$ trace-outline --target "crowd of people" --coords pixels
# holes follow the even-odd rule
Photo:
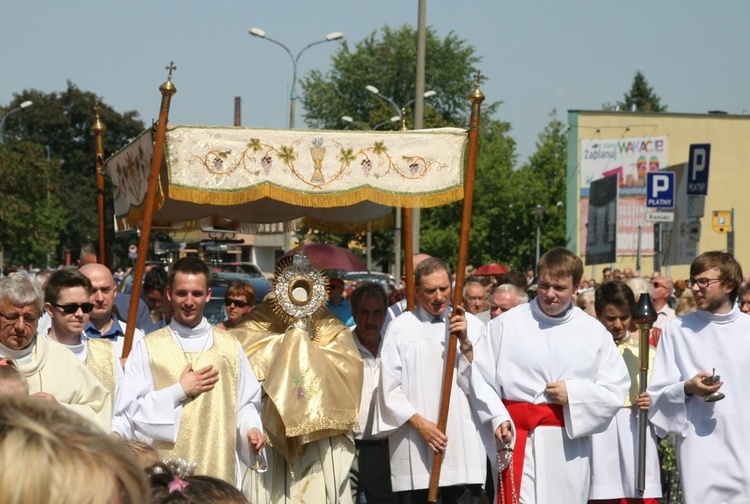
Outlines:
[[[663,496],[658,441],[668,435],[675,444],[685,503],[750,502],[750,457],[745,454],[748,415],[740,391],[748,377],[750,289],[735,258],[726,252],[705,252],[692,263],[689,280],[674,280],[658,271],[646,278],[631,270],[604,269],[602,281],[584,280],[581,258],[565,248],[547,250],[534,271],[466,278],[461,305],[453,306],[454,276],[445,261],[422,253],[414,256],[415,308],[407,311],[405,299],[376,282],[361,282],[347,298],[340,278],[327,279],[300,256],[279,271],[274,291],[257,305],[252,286],[238,282],[225,291],[226,320],[212,326],[203,315],[211,295],[209,266],[190,256],[145,274],[143,318],[138,319],[130,353],[125,355],[126,313],[114,273],[94,260],[38,278],[24,273],[5,275],[0,287],[0,502],[211,502],[404,504],[427,502],[434,459],[440,453],[439,503],[658,503]],[[648,294],[657,318],[649,332],[648,384],[640,384],[643,357],[632,312],[643,294]],[[446,367],[452,367],[446,427],[437,426]],[[649,420],[645,444],[638,443],[639,411],[645,411]],[[456,341],[455,362],[445,363],[449,342]],[[645,482],[638,488],[638,459],[645,461]]]

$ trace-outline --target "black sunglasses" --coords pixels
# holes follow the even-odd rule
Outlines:
[[[55,307],[59,308],[64,313],[69,315],[74,314],[80,309],[83,313],[87,314],[93,311],[94,307],[94,304],[89,302],[90,303],[76,304],[75,303],[60,305],[62,304],[50,303],[50,304]]]
[[[243,308],[248,306],[250,304],[247,302],[242,301],[235,299],[225,298],[225,306],[229,307],[233,304],[238,308]]]

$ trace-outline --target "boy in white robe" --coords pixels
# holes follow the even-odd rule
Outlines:
[[[636,304],[634,293],[623,281],[608,281],[597,287],[594,307],[597,318],[611,334],[627,366],[631,380],[631,387],[626,402],[617,413],[606,431],[592,435],[590,504],[619,504],[623,502],[632,503],[659,504],[661,495],[660,471],[656,436],[650,423],[647,429],[645,486],[643,496],[637,490],[639,409],[648,411],[650,401],[647,393],[639,394],[639,343],[631,338],[629,328],[632,322],[632,314]],[[654,347],[649,353],[649,370],[653,369]]]
[[[479,418],[487,428],[483,436],[487,451],[497,472],[496,452],[513,437],[513,461],[505,470],[496,491],[504,493],[505,502],[512,502],[514,496],[527,503],[562,504],[586,503],[589,495],[591,434],[604,431],[625,400],[630,383],[627,369],[608,332],[598,321],[573,305],[573,298],[583,276],[583,265],[576,255],[564,248],[554,248],[544,254],[538,265],[538,295],[532,302],[518,306],[489,322],[487,338],[476,345],[471,381],[474,404]]]
[[[209,272],[204,262],[195,258],[182,258],[171,267],[166,294],[172,304],[174,315],[170,325],[136,342],[126,364],[123,392],[116,408],[116,415],[127,415],[137,434],[154,439],[161,456],[184,459],[197,464],[196,473],[218,477],[239,487],[241,482],[237,455],[248,466],[265,464],[263,457],[256,459],[265,444],[260,419],[260,387],[239,343],[231,334],[211,327],[203,315],[206,302],[210,299]]]
[[[666,325],[657,349],[651,380],[647,390],[652,399],[650,419],[655,426],[676,436],[676,449],[685,503],[731,503],[750,502],[750,428],[750,409],[747,403],[747,389],[750,382],[750,317],[740,312],[735,303],[743,277],[740,265],[728,252],[710,251],[702,254],[691,263],[690,279],[686,281],[694,296],[698,310],[671,321]],[[703,383],[715,371],[721,378],[715,383]]]

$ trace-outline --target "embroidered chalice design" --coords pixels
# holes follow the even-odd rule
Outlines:
[[[324,183],[325,181],[322,171],[322,163],[325,156],[326,148],[322,146],[324,141],[321,135],[317,135],[313,137],[312,142],[313,147],[309,148],[314,165],[314,170],[310,181],[314,183]]]

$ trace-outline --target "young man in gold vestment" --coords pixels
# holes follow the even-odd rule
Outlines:
[[[166,292],[174,312],[170,325],[148,335],[135,343],[125,368],[125,385],[115,415],[126,414],[138,436],[154,439],[154,445],[164,458],[180,458],[197,464],[196,473],[217,477],[239,486],[240,476],[238,457],[247,465],[254,466],[265,443],[260,418],[260,387],[244,353],[236,338],[225,331],[211,327],[203,315],[206,303],[210,299],[209,270],[202,260],[189,257],[178,260],[170,270]]]

